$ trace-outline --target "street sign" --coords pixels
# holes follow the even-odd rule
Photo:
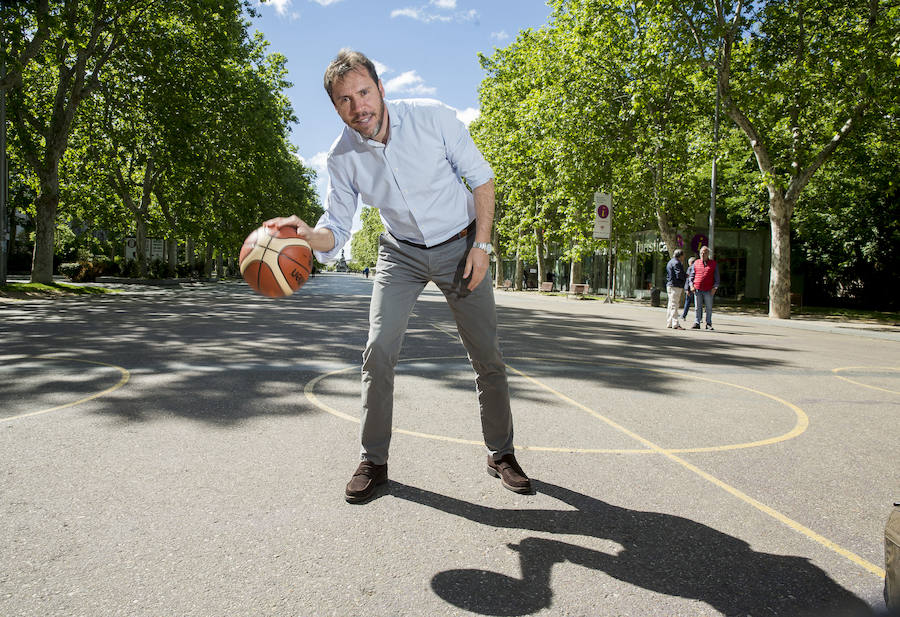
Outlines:
[[[613,212],[612,194],[597,192],[594,195],[595,219],[593,233],[593,238],[606,239],[610,239],[611,223]]]

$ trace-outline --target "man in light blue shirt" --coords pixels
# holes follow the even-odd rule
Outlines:
[[[371,498],[378,486],[387,483],[387,463],[392,421],[394,372],[410,314],[421,290],[431,280],[441,289],[451,308],[475,373],[483,436],[488,452],[486,469],[508,489],[521,493],[531,493],[531,484],[514,457],[513,428],[505,366],[499,346],[496,311],[488,273],[494,206],[493,172],[452,109],[434,100],[384,101],[384,90],[373,63],[361,53],[344,49],[328,67],[324,81],[325,89],[346,126],[328,154],[329,183],[326,198],[326,211],[313,229],[295,215],[270,220],[267,226],[296,226],[299,235],[307,240],[320,261],[332,261],[350,238],[350,229],[359,198],[378,209],[387,232],[381,235],[370,309],[370,329],[362,367],[361,461],[345,490],[345,500],[357,504]],[[419,464],[436,465],[431,460]]]

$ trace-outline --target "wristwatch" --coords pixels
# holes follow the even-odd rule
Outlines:
[[[483,250],[486,254],[491,255],[493,251],[492,243],[488,242],[474,242],[473,247]]]

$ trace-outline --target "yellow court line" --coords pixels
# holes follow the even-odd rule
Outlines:
[[[794,438],[806,430],[809,423],[808,417],[803,410],[789,402],[764,392],[718,380],[658,369],[620,365],[626,368],[655,371],[682,377],[688,377],[744,390],[776,401],[788,407],[794,412],[797,419],[791,431],[777,436],[757,441],[715,446],[706,446],[683,448],[667,448],[668,453],[699,453],[718,452],[767,446]],[[654,449],[618,448],[587,448],[527,445],[516,443],[515,447],[522,450],[531,451],[585,454],[655,454]],[[324,379],[360,368],[356,366],[350,366],[321,375],[309,381],[304,388],[305,397],[315,406],[335,416],[359,424],[359,419],[332,407],[322,401],[315,393],[316,386]],[[480,441],[471,440],[409,430],[394,425],[391,431],[402,434],[441,441],[473,445],[483,445]],[[404,359],[400,362],[419,362],[441,360],[466,360],[466,356],[443,356],[437,357]],[[560,362],[569,361],[561,358],[541,358],[545,360]],[[525,374],[507,364],[508,368],[527,378]]]
[[[809,423],[808,415],[798,406],[776,396],[748,387],[684,372],[628,365],[602,365],[606,366],[619,366],[635,370],[645,370],[674,376],[680,378],[689,378],[743,390],[776,401],[792,410],[796,418],[795,426],[789,431],[781,435],[757,441],[723,445],[688,448],[671,448],[666,451],[676,453],[698,453],[719,452],[768,446],[795,438],[807,430]],[[534,451],[603,454],[632,454],[653,453],[653,449],[602,449],[540,446],[524,446],[516,444],[520,448]],[[597,365],[593,362],[557,357],[547,356],[540,358],[529,358],[533,360],[544,360],[574,364]],[[432,327],[455,339],[454,334],[439,325],[431,323]],[[521,357],[517,359],[528,360],[530,359]],[[507,368],[515,369],[507,364]]]
[[[639,442],[651,451],[662,455],[751,506],[768,515],[801,534],[840,555],[880,578],[886,577],[884,570],[809,528],[744,493],[680,457],[672,450],[667,450],[618,423],[515,368],[508,365],[506,366],[521,376],[565,401],[585,411],[613,428]],[[711,382],[729,385],[760,394],[787,405],[802,415],[802,429],[799,425],[790,433],[801,434],[808,424],[808,418],[800,408],[774,396],[741,386],[706,378],[696,377]],[[329,375],[324,375],[310,381],[304,389],[310,401],[317,405],[322,405],[312,392],[315,384]],[[343,418],[350,419],[358,423],[357,419],[327,407],[322,407]],[[437,436],[431,437],[461,443],[477,443],[469,441]],[[688,376],[685,374],[658,369],[649,369],[681,376]],[[437,329],[455,338],[451,333],[435,324],[431,324]],[[351,370],[357,367],[351,367],[331,372],[330,375]],[[396,432],[426,436],[422,434],[399,430]],[[440,358],[424,358],[419,360],[434,360]]]
[[[871,385],[856,381],[849,378],[837,375],[838,372],[852,370],[877,370],[900,371],[900,369],[893,367],[880,367],[876,366],[872,367],[864,367],[844,367],[831,369],[835,377],[853,384],[872,389],[895,394],[900,394],[900,391],[898,391]]]
[[[619,431],[696,474],[741,500],[831,550],[837,553],[879,577],[884,578],[885,574],[884,570],[799,523],[706,472],[691,463],[621,425],[560,392],[512,367],[508,367],[526,379],[555,395],[559,398],[583,410]]]
[[[357,365],[335,370],[312,379],[304,387],[304,393],[307,399],[315,406],[337,417],[359,424],[359,418],[342,412],[322,402],[315,393],[315,387],[321,381],[327,378],[359,368]],[[483,442],[408,430],[393,426],[391,432],[446,442],[480,446]],[[408,361],[427,361],[457,359],[466,359],[464,355],[445,357],[415,358]]]
[[[119,381],[114,385],[104,390],[83,398],[76,401],[46,409],[17,415],[3,418],[0,418],[0,423],[45,414],[74,406],[97,398],[120,388],[126,384],[130,378],[130,374],[128,370],[122,367],[115,365],[96,361],[56,356],[35,356],[36,358],[41,359],[61,360],[86,363],[109,367],[117,369],[122,374]]]

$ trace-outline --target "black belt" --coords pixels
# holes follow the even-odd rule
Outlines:
[[[474,219],[465,230],[464,229],[441,243],[431,246],[420,244],[394,237],[398,242],[420,249],[426,250],[436,248],[445,245],[458,239],[463,238],[475,231],[476,223]]]

